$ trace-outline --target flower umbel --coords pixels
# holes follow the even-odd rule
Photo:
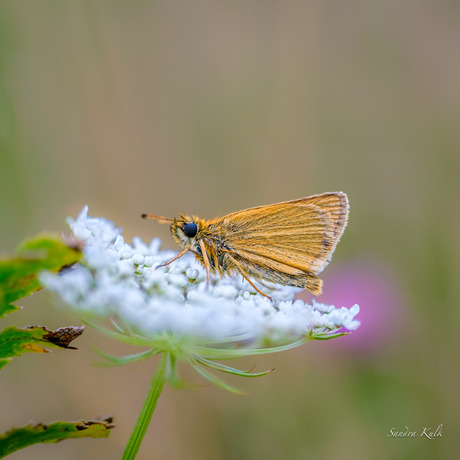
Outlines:
[[[205,378],[228,390],[238,392],[206,369],[207,368],[243,376],[260,376],[269,372],[254,373],[243,371],[218,363],[213,360],[281,351],[300,345],[312,339],[329,339],[346,334],[360,326],[354,316],[360,311],[358,306],[337,308],[314,302],[311,306],[295,298],[298,288],[258,283],[258,288],[269,295],[273,301],[257,293],[249,283],[239,277],[212,278],[207,287],[205,271],[193,256],[185,256],[167,266],[157,267],[176,255],[172,251],[160,249],[160,240],[154,239],[149,245],[136,237],[131,245],[124,242],[121,229],[106,219],[90,217],[86,206],[76,220],[68,219],[74,237],[83,242],[84,260],[61,275],[42,273],[41,280],[46,287],[60,296],[62,300],[98,329],[122,341],[150,348],[144,352],[124,358],[105,356],[116,364],[122,364],[162,353],[163,357],[156,375],[163,385],[164,379],[174,384],[181,383],[176,374],[176,361],[184,361],[190,364]],[[102,326],[108,318],[113,327]]]

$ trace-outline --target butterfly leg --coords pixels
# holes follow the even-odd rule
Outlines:
[[[253,282],[249,279],[240,263],[235,260],[234,258],[229,255],[226,256],[232,261],[233,265],[234,264],[238,271],[242,276],[258,293],[267,298],[271,301],[273,301],[273,299],[263,292],[257,288]]]
[[[273,301],[273,299],[269,296],[257,288],[255,284],[250,280],[244,272],[240,271],[240,273],[243,277],[243,278],[247,280],[248,282],[258,293],[267,298],[271,301]]]
[[[175,257],[169,261],[160,265],[159,264],[156,268],[162,267],[166,266],[170,264],[184,255],[188,250],[189,249],[185,249],[182,251]]]
[[[210,278],[210,263],[207,254],[205,246],[202,240],[200,238],[199,243],[201,250],[206,271],[206,274],[207,286],[209,286]]]

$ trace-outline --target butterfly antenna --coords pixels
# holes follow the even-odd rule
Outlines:
[[[160,223],[168,223],[173,222],[176,220],[172,218],[170,218],[149,214],[143,213],[145,214],[141,214],[141,217],[145,219],[149,218],[157,221]]]

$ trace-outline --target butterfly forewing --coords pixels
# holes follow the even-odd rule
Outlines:
[[[328,212],[331,216],[334,234],[337,239],[336,244],[342,235],[348,220],[349,206],[347,195],[342,192],[333,192],[313,196],[299,200],[294,200],[294,202],[307,202],[310,204],[314,204],[324,211]]]
[[[348,213],[348,202],[345,194],[339,192],[313,196],[299,200],[289,201],[267,206],[262,206],[233,213],[211,222],[211,226],[217,230],[228,249],[241,256],[252,257],[253,262],[259,264],[282,265],[286,271],[291,266],[293,276],[296,272],[316,274],[323,270],[329,261],[346,224]]]

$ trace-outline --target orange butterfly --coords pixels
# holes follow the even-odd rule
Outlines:
[[[162,265],[167,265],[191,251],[206,269],[208,283],[210,272],[218,273],[222,276],[226,273],[238,272],[261,294],[268,297],[255,286],[250,279],[263,280],[279,284],[305,288],[317,295],[321,293],[322,281],[317,276],[328,264],[347,224],[349,212],[348,196],[342,192],[331,192],[265,206],[260,206],[232,213],[220,218],[206,220],[193,216],[180,215],[179,218],[169,218],[142,213],[142,218],[151,218],[163,223],[171,223],[170,229],[173,238],[183,249],[177,256]]]

